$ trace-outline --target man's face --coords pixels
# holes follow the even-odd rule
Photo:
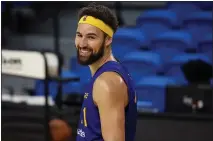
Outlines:
[[[103,32],[99,29],[89,24],[79,24],[77,29],[75,41],[75,46],[76,44],[78,62],[82,65],[90,65],[94,63],[103,57],[105,49],[105,41]]]

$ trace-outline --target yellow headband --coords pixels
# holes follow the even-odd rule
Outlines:
[[[104,32],[111,37],[113,36],[113,30],[106,24],[101,20],[95,18],[91,16],[84,16],[79,20],[79,24],[82,23],[84,23],[92,25],[100,29]]]

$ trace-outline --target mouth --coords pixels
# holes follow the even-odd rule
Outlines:
[[[86,48],[80,48],[79,51],[80,56],[84,56],[85,57],[90,55],[92,51],[90,49]]]

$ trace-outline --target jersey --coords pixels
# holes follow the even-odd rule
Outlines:
[[[84,100],[82,104],[82,107],[80,115],[80,119],[78,125],[76,141],[104,141],[102,135],[100,118],[98,108],[94,103],[92,93],[93,85],[95,81],[102,73],[107,72],[115,72],[121,76],[126,84],[128,89],[128,104],[125,108],[125,141],[134,141],[135,134],[136,130],[137,114],[137,103],[136,105],[137,100],[136,91],[135,93],[134,85],[130,76],[126,69],[118,62],[112,61],[108,61],[98,69],[91,79],[89,84],[85,92],[84,96]]]

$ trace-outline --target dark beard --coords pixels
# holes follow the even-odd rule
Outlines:
[[[79,48],[77,51],[77,55],[78,63],[84,66],[90,65],[94,63],[104,56],[104,43],[102,43],[101,47],[97,53],[92,53],[89,57],[89,58],[85,60],[81,60],[81,58],[79,54]]]

